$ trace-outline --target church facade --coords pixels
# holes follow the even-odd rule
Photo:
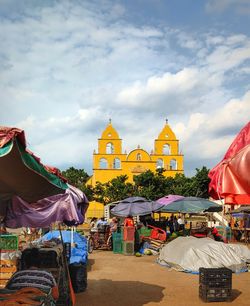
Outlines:
[[[93,153],[93,174],[87,183],[89,185],[95,186],[97,182],[105,183],[120,175],[128,175],[128,182],[133,183],[133,176],[138,175],[148,170],[150,170],[155,173],[157,169],[162,168],[164,169],[163,175],[167,177],[173,177],[178,173],[183,174],[184,172],[183,162],[184,156],[179,151],[179,143],[167,120],[165,125],[159,135],[154,141],[154,150],[150,153],[139,147],[139,146],[127,154],[126,152],[122,153],[122,139],[120,139],[119,134],[112,125],[111,120],[110,119],[109,123],[98,140],[98,151]]]

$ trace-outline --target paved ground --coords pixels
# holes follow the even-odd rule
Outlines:
[[[76,306],[144,306],[142,305],[153,306],[161,305],[168,306],[189,306],[206,305],[198,298],[198,276],[174,271],[170,271],[155,262],[156,256],[144,256],[138,258],[134,256],[126,256],[106,251],[94,251],[89,258],[88,287],[84,293],[77,294],[77,301]],[[250,306],[250,273],[242,273],[237,275],[233,274],[233,297],[231,302],[215,302],[209,304],[212,306],[224,306],[228,305],[233,306]]]

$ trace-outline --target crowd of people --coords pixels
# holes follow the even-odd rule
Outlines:
[[[140,222],[145,226],[151,225],[152,226],[158,227],[166,231],[169,231],[171,235],[174,232],[181,231],[185,229],[185,223],[184,216],[180,214],[177,216],[173,214],[170,215],[172,216],[165,218],[167,219],[160,219],[160,221],[155,221],[152,217],[151,215],[143,216],[140,217]]]
[[[128,217],[124,219],[123,223],[121,223],[121,221],[119,218],[115,217],[112,218],[110,222],[109,222],[103,217],[102,217],[99,219],[95,217],[92,218],[90,222],[90,227],[91,231],[95,231],[102,227],[109,226],[110,228],[111,233],[117,231],[118,227],[123,225],[124,226],[135,226],[135,224],[134,220],[132,216],[128,216]]]
[[[108,226],[110,227],[110,231],[112,232],[116,231],[119,226],[136,226],[138,227],[151,225],[152,226],[158,227],[166,231],[168,231],[172,234],[174,232],[179,231],[183,231],[185,228],[185,223],[184,216],[182,215],[177,216],[173,214],[170,217],[163,220],[157,221],[154,220],[151,215],[141,216],[140,215],[139,222],[135,221],[133,217],[131,216],[126,217],[122,222],[120,218],[114,217],[113,217],[109,223],[104,217],[100,218],[99,219],[95,217],[91,219],[90,224],[91,231],[97,231],[99,227],[100,228],[104,226]]]

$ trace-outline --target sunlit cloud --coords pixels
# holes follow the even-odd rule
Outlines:
[[[167,117],[179,140],[188,166],[196,160],[198,164],[220,158],[241,126],[249,120],[249,104],[250,36],[245,32],[216,29],[216,25],[205,28],[178,25],[167,19],[158,22],[151,11],[147,11],[146,21],[133,19],[129,6],[125,1],[117,2],[109,0],[97,1],[47,1],[27,2],[25,6],[21,1],[0,1],[0,100],[1,108],[0,117],[1,125],[17,126],[24,129],[31,149],[47,163],[63,169],[71,165],[84,168],[91,173],[93,149],[97,149],[97,142],[110,117],[123,142],[123,149],[128,151],[133,149],[139,145],[149,151],[153,149],[154,141],[163,127]],[[204,17],[213,14],[234,8],[239,10],[247,6],[247,1],[208,1],[204,8]],[[195,168],[185,170],[190,174]]]

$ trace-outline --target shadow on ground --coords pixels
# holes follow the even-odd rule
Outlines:
[[[114,281],[107,279],[102,279],[98,280],[88,280],[88,288],[84,293],[80,293],[76,295],[77,303],[76,301],[76,306],[94,306],[98,305],[107,306],[132,306],[141,306],[145,305],[150,302],[160,302],[164,296],[163,291],[165,288],[157,285],[147,284],[142,282],[136,281]]]
[[[238,298],[241,294],[242,292],[236,289],[232,289],[232,292],[231,301],[233,301]]]
[[[88,259],[87,270],[89,273],[92,269],[93,264],[94,266],[95,260],[93,259]]]

